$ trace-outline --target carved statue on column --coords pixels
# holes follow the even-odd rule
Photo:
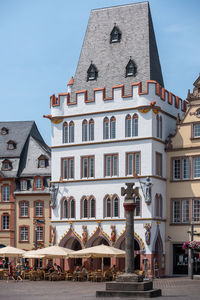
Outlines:
[[[146,223],[145,225],[144,223],[144,228],[146,229],[145,236],[146,244],[149,245],[150,245],[151,239],[151,231],[150,231],[152,226],[151,225],[150,223]]]
[[[111,225],[111,231],[112,229],[111,234],[111,238],[112,244],[114,244],[116,240],[116,226],[115,225]]]
[[[82,240],[84,247],[86,245],[88,238],[87,226],[85,225],[83,225],[82,228],[83,229],[82,236]]]
[[[51,228],[52,232],[51,237],[51,244],[54,245],[56,244],[56,227],[52,226]]]

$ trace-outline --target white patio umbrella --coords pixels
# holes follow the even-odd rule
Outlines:
[[[76,252],[70,249],[62,247],[55,245],[56,246],[52,246],[36,250],[36,254],[43,255],[44,255],[45,258],[67,258],[69,254]]]
[[[38,254],[36,250],[32,250],[28,251],[23,254],[23,258],[29,258],[40,259],[44,258],[44,255]]]
[[[0,257],[22,257],[25,252],[25,251],[11,246],[7,246],[7,247],[0,248]]]
[[[102,245],[104,244],[100,245],[83,249],[78,251],[74,251],[73,253],[69,254],[69,257],[74,258],[90,258],[88,257],[95,258],[102,258],[102,272],[103,270],[103,258],[106,257],[125,257],[126,252],[122,250],[110,246]]]

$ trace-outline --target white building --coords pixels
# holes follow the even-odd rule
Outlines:
[[[152,272],[156,258],[159,264],[160,274],[164,274],[165,234],[165,206],[166,192],[165,141],[170,133],[175,131],[177,114],[185,110],[185,102],[164,89],[162,76],[150,12],[147,2],[130,5],[93,10],[91,14],[75,77],[71,79],[68,85],[68,92],[51,97],[51,115],[46,116],[51,119],[52,127],[52,184],[59,187],[57,196],[56,205],[52,210],[52,224],[56,229],[56,241],[59,245],[73,249],[78,249],[104,243],[120,248],[124,248],[125,228],[125,218],[123,204],[124,199],[121,195],[121,188],[127,182],[133,182],[139,187],[140,193],[135,214],[135,232],[136,268],[144,268],[144,258],[148,259]],[[152,181],[151,197],[145,198],[145,183],[148,176]],[[142,38],[138,33],[138,28],[143,34]]]

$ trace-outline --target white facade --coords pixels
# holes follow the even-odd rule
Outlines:
[[[141,202],[140,215],[135,217],[135,235],[140,245],[140,249],[145,254],[152,254],[155,250],[155,244],[159,234],[161,238],[163,246],[162,252],[165,253],[165,225],[166,211],[165,207],[166,191],[165,141],[170,133],[174,133],[177,114],[182,114],[183,102],[179,99],[180,108],[175,108],[175,97],[172,96],[173,101],[172,105],[168,103],[170,94],[163,89],[165,96],[164,100],[156,94],[156,89],[160,86],[155,82],[147,82],[147,92],[139,90],[137,85],[133,86],[132,97],[122,97],[121,87],[113,88],[113,100],[104,100],[102,91],[95,92],[94,102],[85,102],[85,92],[77,92],[77,104],[67,105],[67,98],[71,94],[59,95],[57,104],[53,104],[51,108],[52,134],[52,182],[59,187],[56,206],[52,211],[52,225],[56,227],[57,243],[64,245],[65,236],[70,233],[70,227],[81,242],[83,237],[83,225],[87,226],[88,241],[90,240],[100,224],[101,231],[110,243],[115,245],[125,229],[125,221],[123,203],[124,199],[121,195],[121,188],[127,182],[134,182],[139,187]],[[127,175],[126,168],[126,155],[130,152],[140,153],[140,172],[136,175]],[[117,217],[106,217],[104,202],[106,195],[117,196],[119,200],[119,213]],[[118,176],[105,176],[105,163],[104,154],[118,154]],[[83,196],[88,197],[92,196],[96,202],[95,218],[83,218],[83,211],[81,214],[81,200]],[[81,156],[94,156],[94,178],[81,178]],[[132,118],[133,114],[138,114],[138,136],[126,137],[125,120],[128,113]],[[116,137],[112,139],[104,139],[103,125],[105,116],[109,119],[114,116],[116,120]],[[90,121],[94,120],[94,141],[82,141],[82,124],[84,120]],[[63,211],[63,197],[68,199],[72,196],[75,201],[75,218],[64,218]],[[73,158],[74,162],[74,178],[63,179],[62,158]],[[146,204],[139,180],[144,182],[148,176],[152,180],[152,202]],[[63,143],[63,123],[74,122],[74,143]],[[144,224],[151,223],[151,234],[150,245],[146,244]],[[155,202],[156,194],[162,196],[162,203],[160,216],[157,215]],[[157,174],[156,167],[156,152],[162,155],[161,175]],[[162,117],[162,133],[157,138],[157,116]],[[114,243],[111,240],[111,225],[116,225],[116,238]],[[69,247],[69,243],[65,246]]]

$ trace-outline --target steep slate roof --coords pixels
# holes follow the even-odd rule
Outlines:
[[[150,10],[148,2],[143,2],[132,4],[105,8],[92,10],[90,16],[76,72],[72,89],[72,97],[74,97],[73,92],[80,90],[89,90],[89,97],[91,97],[93,88],[106,87],[107,92],[106,96],[109,96],[113,85],[125,84],[125,91],[129,92],[130,83],[140,81],[145,82],[148,80],[155,80],[163,86],[164,86],[161,68],[158,53],[153,26]],[[131,56],[137,66],[137,75],[134,77],[125,77],[125,68]],[[87,81],[87,71],[92,61],[98,71],[98,76],[97,80]],[[116,43],[110,43],[110,34],[115,24],[121,32],[121,41]]]

